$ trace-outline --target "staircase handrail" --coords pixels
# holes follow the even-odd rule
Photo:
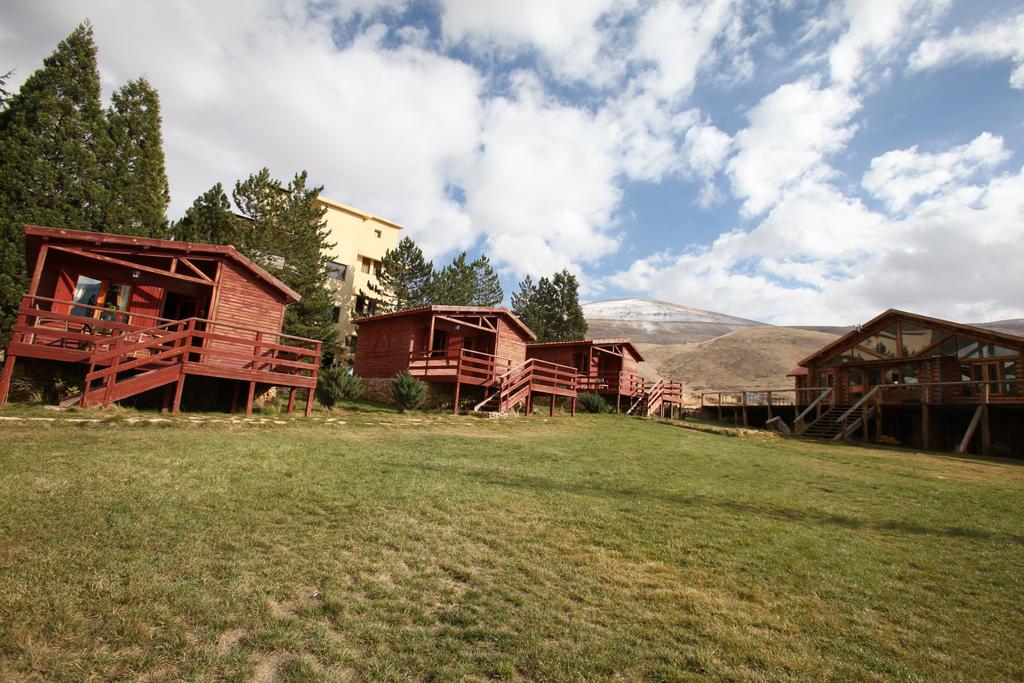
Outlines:
[[[841,415],[836,421],[844,422],[853,413],[857,410],[880,390],[882,386],[876,385],[850,408]]]
[[[803,423],[806,416],[822,402],[826,398],[833,393],[833,388],[830,387],[823,390],[821,394],[803,411],[794,419],[794,428],[798,428],[799,425]]]
[[[137,334],[153,333],[170,327],[187,323],[195,318],[182,319],[184,320],[173,321],[148,328],[129,330],[108,340],[107,344],[114,344],[114,348],[92,354],[89,359],[91,364],[103,364],[108,359],[153,347],[154,340],[165,341],[167,336],[184,332],[184,330],[173,331],[168,334],[145,341],[139,341],[127,346],[116,346],[115,342],[122,339],[127,334]]]

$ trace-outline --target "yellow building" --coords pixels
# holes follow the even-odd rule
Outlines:
[[[320,196],[319,203],[327,210],[324,218],[330,232],[328,240],[336,245],[326,254],[331,261],[328,265],[329,281],[335,302],[334,316],[339,328],[339,338],[351,348],[357,328],[352,322],[353,315],[369,315],[375,312],[377,304],[374,293],[368,288],[370,283],[376,284],[376,277],[380,271],[382,259],[386,251],[395,247],[399,240],[399,233],[403,226],[342,203]]]

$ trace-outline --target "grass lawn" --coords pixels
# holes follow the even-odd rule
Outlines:
[[[555,680],[818,679],[981,680],[1024,679],[1024,463],[762,438],[732,438],[619,416],[494,420],[362,411],[338,418],[259,425],[167,423],[4,421],[0,429],[0,679],[26,680]]]

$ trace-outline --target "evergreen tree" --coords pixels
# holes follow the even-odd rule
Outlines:
[[[14,71],[12,70],[0,76],[0,110],[2,110],[5,106],[10,97],[10,93],[6,88],[7,80],[13,75]]]
[[[106,170],[109,179],[110,199],[108,214],[98,228],[108,232],[144,236],[167,237],[167,224],[165,213],[170,201],[162,143],[160,107],[158,92],[143,78],[125,84],[114,93],[107,118],[111,149],[111,158]]]
[[[175,240],[221,244],[237,244],[240,230],[239,220],[232,212],[230,203],[221,184],[217,184],[197,198],[187,210],[182,218],[171,226],[171,235]]]
[[[370,283],[369,289],[379,297],[377,314],[419,307],[427,304],[430,298],[433,272],[433,263],[425,259],[421,250],[412,239],[406,236],[401,239],[395,249],[388,249],[383,258],[381,271],[377,278],[377,284]]]
[[[0,116],[0,341],[6,339],[27,280],[22,253],[22,225],[28,223],[91,230],[101,227],[109,200],[104,163],[109,162],[110,146],[100,96],[100,81],[91,26],[86,22],[74,30],[24,83],[18,93],[9,98]]]
[[[236,184],[233,194],[236,205],[248,221],[248,228],[240,231],[237,247],[302,296],[301,301],[286,308],[284,333],[321,340],[328,356],[332,355],[337,339],[337,329],[333,322],[333,302],[327,286],[327,257],[323,254],[334,245],[327,241],[328,231],[323,217],[327,210],[316,202],[323,187],[307,187],[307,172],[298,173],[286,187],[271,177],[268,169],[263,169]]]
[[[497,306],[502,301],[504,294],[498,277],[493,269],[487,256],[483,254],[471,264],[475,275],[475,281],[472,301],[473,305],[487,307]]]
[[[533,317],[530,322],[524,321],[538,336],[538,341],[573,341],[585,338],[588,327],[580,305],[578,292],[579,286],[576,278],[567,269],[553,275],[551,279],[542,277],[529,300],[530,304],[527,309]]]
[[[512,312],[541,339],[544,337],[543,321],[538,308],[537,287],[528,274],[523,280],[518,283],[518,291],[511,295]]]
[[[463,251],[449,265],[444,267],[435,277],[431,289],[431,303],[436,305],[467,306],[473,305],[474,297],[476,290],[476,271],[471,263],[467,263],[467,254]]]

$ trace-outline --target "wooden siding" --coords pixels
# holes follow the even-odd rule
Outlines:
[[[280,331],[283,321],[285,309],[284,297],[234,262],[223,261],[218,287],[218,295],[215,310],[210,311],[210,320],[251,328],[276,332]]]
[[[365,378],[390,378],[408,368],[410,350],[424,350],[423,343],[429,323],[429,315],[397,317],[360,323],[359,337],[356,349],[354,371],[357,376]]]
[[[513,365],[520,364],[526,360],[528,338],[521,329],[510,324],[503,316],[499,316],[497,337],[494,355],[506,359],[511,360]]]

